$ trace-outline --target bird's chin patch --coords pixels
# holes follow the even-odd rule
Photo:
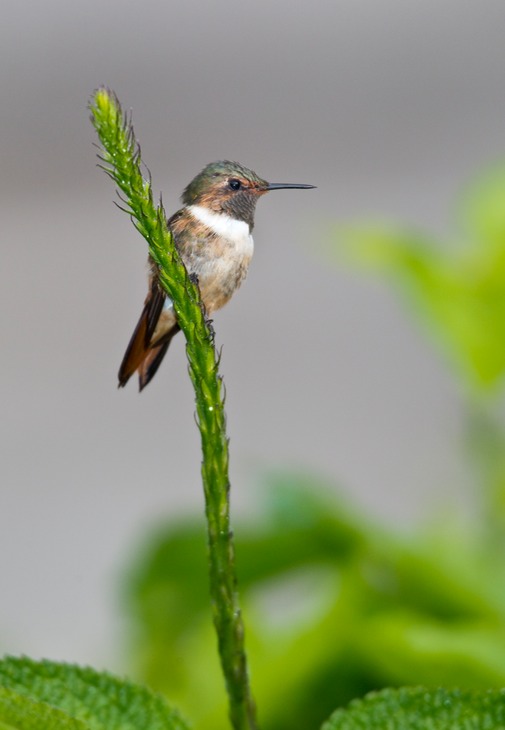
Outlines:
[[[234,243],[238,243],[250,237],[250,227],[248,223],[234,218],[225,213],[219,213],[212,211],[206,207],[193,205],[188,208],[195,219],[207,226],[212,232],[218,236],[226,238]]]

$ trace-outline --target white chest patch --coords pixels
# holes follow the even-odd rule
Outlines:
[[[223,213],[216,213],[202,206],[192,205],[188,209],[194,217],[213,231],[216,235],[221,236],[231,242],[238,253],[244,256],[252,256],[254,244],[250,231],[249,225],[244,221],[237,220]]]

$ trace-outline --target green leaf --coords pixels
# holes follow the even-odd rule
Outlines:
[[[146,730],[186,730],[187,726],[163,697],[129,681],[116,678],[109,674],[78,666],[47,661],[36,662],[26,658],[5,657],[0,663],[0,728],[15,728],[21,730],[61,730]]]
[[[421,688],[403,688],[398,690],[387,689],[380,692],[371,694],[362,700],[353,701],[346,710],[337,710],[323,726],[322,730],[485,730],[499,730],[505,728],[505,690],[474,691],[448,690],[443,689],[429,690]]]
[[[41,730],[45,728],[52,730],[86,730],[87,726],[83,723],[70,717],[61,711],[52,707],[45,703],[32,700],[25,697],[16,692],[0,687],[0,730]]]

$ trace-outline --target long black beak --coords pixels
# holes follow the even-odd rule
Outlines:
[[[272,190],[285,189],[312,189],[316,187],[316,186],[308,184],[302,184],[280,183],[268,183],[267,189],[268,191]]]

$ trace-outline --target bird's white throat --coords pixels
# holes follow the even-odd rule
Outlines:
[[[226,238],[245,253],[252,255],[253,249],[253,241],[248,223],[233,218],[224,213],[217,213],[205,207],[196,205],[191,205],[188,209],[195,218],[213,231],[217,235]]]

